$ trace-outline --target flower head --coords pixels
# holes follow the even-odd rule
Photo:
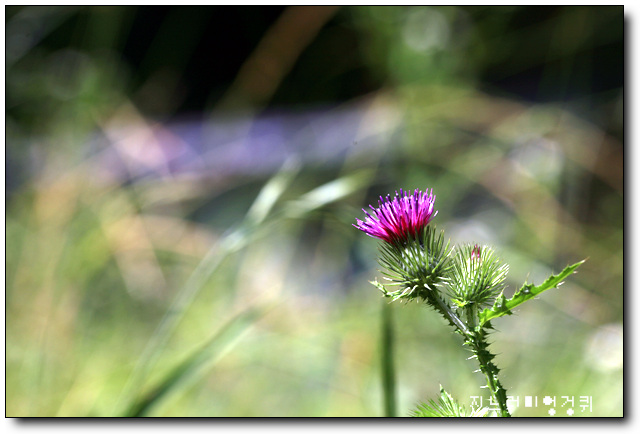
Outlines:
[[[389,243],[393,243],[417,236],[424,229],[437,213],[433,208],[435,197],[432,192],[415,190],[413,194],[400,190],[393,199],[388,195],[384,200],[381,195],[377,209],[370,205],[371,213],[363,209],[366,215],[364,222],[356,218],[357,223],[355,227],[361,230],[371,237],[375,237]]]

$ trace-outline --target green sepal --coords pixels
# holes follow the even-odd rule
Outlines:
[[[536,286],[532,284],[525,283],[512,297],[508,299],[501,293],[496,299],[492,307],[484,309],[479,315],[479,323],[482,328],[491,320],[506,315],[512,315],[511,309],[533,298],[543,292],[549,289],[558,287],[561,283],[581,265],[586,261],[586,259],[572,265],[568,266],[557,275],[552,275],[548,278],[540,285]]]
[[[486,417],[488,414],[488,408],[483,408],[468,412],[465,407],[453,399],[451,395],[440,386],[440,397],[438,401],[430,400],[428,404],[422,403],[418,404],[417,408],[410,413],[410,416],[415,417]]]
[[[399,299],[410,301],[417,299],[428,299],[430,292],[435,290],[441,284],[446,282],[450,266],[450,258],[452,250],[449,241],[445,243],[443,230],[438,234],[433,226],[426,226],[419,234],[391,243],[384,242],[379,247],[380,254],[379,263],[384,268],[380,270],[385,280],[389,281],[388,285],[396,286],[400,288],[394,292],[382,290],[383,294],[395,301]]]
[[[389,297],[389,293],[383,285],[376,280],[373,281],[369,281],[369,283],[370,283],[376,287],[376,288],[382,292],[385,297]]]

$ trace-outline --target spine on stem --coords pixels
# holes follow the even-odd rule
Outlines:
[[[499,369],[492,361],[495,355],[488,351],[488,344],[485,339],[487,334],[483,328],[468,335],[465,342],[471,349],[480,366],[480,370],[485,376],[487,381],[487,385],[498,404],[499,408],[500,417],[511,417],[507,407],[507,400],[506,391],[499,381],[498,377]]]

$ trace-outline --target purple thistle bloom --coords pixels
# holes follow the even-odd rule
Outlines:
[[[410,237],[416,237],[438,212],[433,210],[435,198],[432,192],[416,190],[412,193],[400,190],[400,195],[397,191],[395,196],[392,200],[388,194],[386,199],[380,198],[377,209],[370,205],[372,214],[363,209],[366,215],[365,222],[356,218],[357,224],[352,225],[369,235],[390,243],[406,240]]]

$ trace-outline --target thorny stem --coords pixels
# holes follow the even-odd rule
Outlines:
[[[499,408],[500,417],[511,417],[507,407],[507,402],[506,391],[498,379],[499,368],[491,361],[495,356],[487,350],[488,344],[485,339],[487,333],[481,329],[469,335],[468,334],[465,344],[469,345],[478,361],[481,371],[485,376],[487,380],[487,385],[498,404]]]
[[[428,290],[430,304],[435,307],[454,325],[458,328],[463,335],[468,336],[470,335],[470,331],[464,323],[451,309],[437,294],[426,285],[425,286]]]
[[[495,356],[488,351],[488,342],[486,342],[486,331],[482,328],[475,326],[476,310],[476,305],[467,306],[466,312],[466,318],[468,325],[464,323],[438,295],[429,291],[431,304],[437,306],[438,310],[462,333],[465,338],[465,344],[470,346],[480,366],[480,371],[485,375],[487,382],[487,386],[490,390],[499,407],[499,413],[501,417],[511,417],[507,407],[507,402],[506,391],[498,379],[499,368],[492,361]]]

